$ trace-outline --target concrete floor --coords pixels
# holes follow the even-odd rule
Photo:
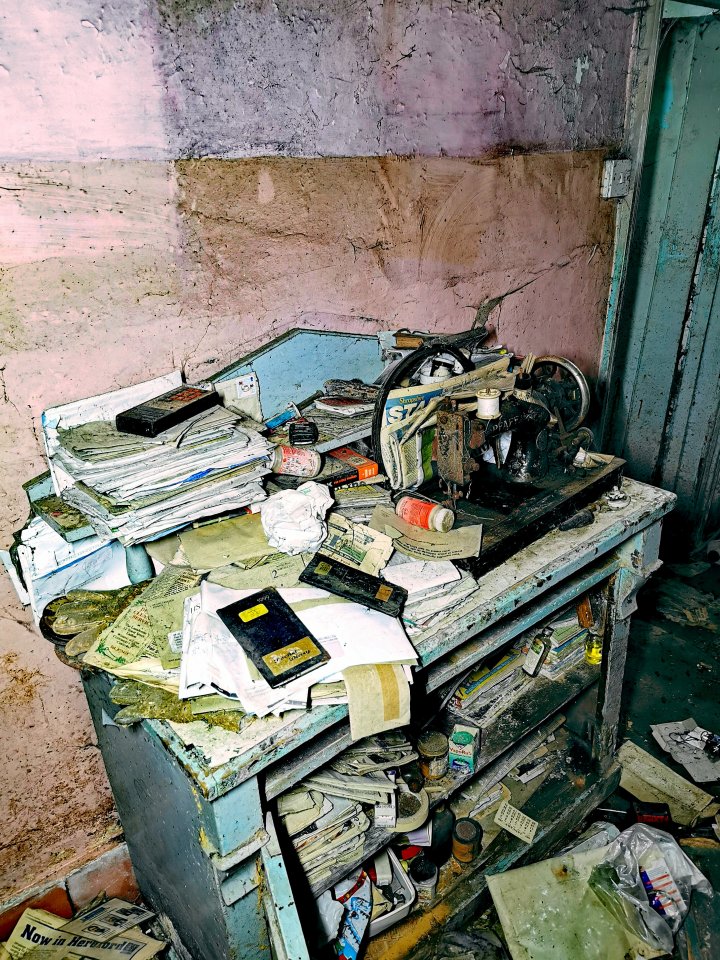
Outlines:
[[[651,738],[650,723],[666,722],[693,717],[699,725],[720,733],[720,567],[701,563],[672,565],[667,563],[639,595],[639,608],[633,619],[627,662],[622,737],[632,740],[683,776],[688,774]],[[710,881],[717,894],[712,901],[699,897],[693,904],[685,932],[681,932],[674,957],[680,960],[720,960],[720,845],[697,839],[683,844],[686,852]],[[709,794],[720,795],[719,780],[701,785]]]

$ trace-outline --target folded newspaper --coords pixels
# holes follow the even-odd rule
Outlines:
[[[167,945],[142,933],[137,925],[154,915],[145,909],[118,899],[113,899],[101,905],[87,909],[70,921],[40,909],[28,909],[24,911],[4,946],[0,946],[0,959],[23,960],[114,960],[119,956],[133,960],[149,960],[160,952]]]
[[[432,446],[436,421],[436,411],[443,399],[452,396],[466,399],[471,406],[476,406],[476,394],[481,389],[493,388],[505,391],[514,388],[515,376],[509,372],[510,357],[506,356],[468,373],[451,377],[434,384],[402,387],[390,391],[385,403],[381,432],[381,450],[384,467],[392,489],[417,488],[423,483],[432,479]]]

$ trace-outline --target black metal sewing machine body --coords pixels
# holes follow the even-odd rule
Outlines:
[[[484,449],[493,449],[496,464],[504,464],[498,471],[517,482],[531,482],[547,473],[547,450],[548,440],[546,430],[551,420],[550,412],[542,405],[512,396],[502,401],[499,417],[489,420],[479,418],[476,414],[460,410],[458,402],[450,399],[437,411],[436,456],[439,474],[453,497],[457,489],[469,486],[475,473],[487,465],[481,455]],[[503,459],[500,449],[500,438],[507,433],[512,437],[507,454]]]
[[[463,409],[462,403],[449,398],[438,410],[434,450],[438,475],[434,490],[426,489],[428,495],[456,509],[457,525],[482,522],[484,528],[482,549],[480,557],[458,562],[476,576],[480,576],[540,537],[621,482],[624,461],[607,457],[592,467],[575,467],[573,460],[582,440],[591,437],[588,430],[564,432],[542,401],[509,395],[500,403],[500,415],[494,419],[481,419],[474,410]],[[505,453],[503,457],[501,438],[505,439]]]

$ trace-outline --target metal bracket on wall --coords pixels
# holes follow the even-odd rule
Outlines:
[[[619,158],[604,160],[601,187],[601,198],[606,199],[618,199],[628,195],[631,187],[632,163],[630,159]]]

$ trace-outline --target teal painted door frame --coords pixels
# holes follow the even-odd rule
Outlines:
[[[605,376],[604,446],[628,460],[631,476],[671,489],[679,495],[674,527],[693,545],[711,532],[719,521],[720,431],[717,414],[720,403],[720,293],[718,285],[720,258],[720,231],[718,165],[720,138],[720,21],[714,18],[668,22],[659,49],[638,195],[634,207],[634,221],[625,257],[625,276],[614,319],[612,353]]]

